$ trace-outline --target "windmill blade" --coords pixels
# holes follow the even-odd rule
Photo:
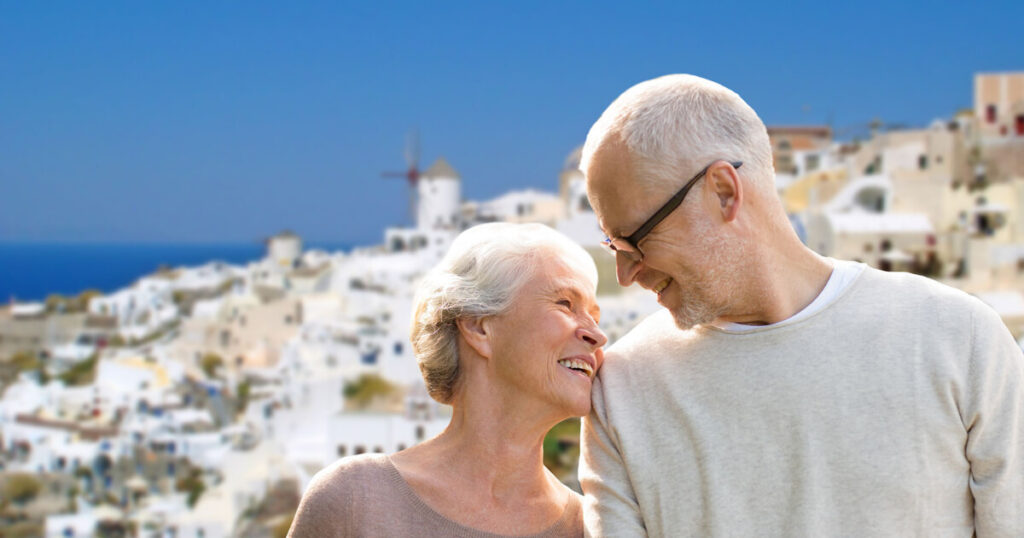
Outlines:
[[[406,142],[404,150],[404,157],[407,165],[410,170],[418,170],[418,165],[420,156],[419,137],[417,128],[411,128],[406,135]]]

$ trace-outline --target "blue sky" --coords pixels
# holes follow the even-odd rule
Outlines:
[[[667,73],[688,72],[716,80],[739,92],[769,124],[832,123],[837,129],[864,124],[874,118],[915,127],[972,105],[972,75],[978,71],[1024,70],[1023,3],[863,2],[835,6],[824,3],[650,3],[559,2],[371,3],[311,2],[0,2],[0,241],[250,242],[289,227],[311,240],[367,244],[379,242],[384,227],[407,222],[407,191],[402,181],[380,179],[380,171],[403,169],[402,148],[408,128],[419,128],[424,167],[443,154],[462,175],[464,197],[481,200],[527,186],[554,191],[562,161],[609,102],[635,82]]]

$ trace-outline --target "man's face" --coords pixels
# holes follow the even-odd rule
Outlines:
[[[704,182],[701,178],[681,206],[654,228],[641,241],[639,246],[643,253],[642,261],[633,263],[624,255],[616,255],[617,278],[621,286],[627,286],[635,282],[657,294],[659,303],[671,312],[677,325],[682,329],[709,322],[725,314],[733,299],[732,284],[736,282],[727,252],[723,249],[709,211],[715,208],[707,205]],[[608,140],[595,152],[586,171],[588,196],[597,215],[602,230],[610,237],[624,237],[631,234],[667,200],[678,185],[655,192],[642,188],[643,183],[637,181],[636,168],[625,145],[616,137]]]

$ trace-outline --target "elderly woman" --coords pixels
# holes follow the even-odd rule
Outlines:
[[[589,413],[591,382],[602,363],[606,337],[598,327],[599,312],[595,299],[597,272],[589,254],[565,237],[543,225],[495,223],[475,227],[460,234],[441,263],[424,277],[415,297],[412,341],[430,396],[452,407],[452,419],[443,434],[394,455],[370,454],[344,458],[317,474],[301,502],[289,536],[582,536],[581,499],[543,466],[542,441],[549,429],[562,420]]]

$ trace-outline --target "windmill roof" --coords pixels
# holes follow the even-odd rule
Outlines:
[[[461,179],[461,177],[458,173],[443,157],[439,157],[422,175],[429,178],[444,178]]]

